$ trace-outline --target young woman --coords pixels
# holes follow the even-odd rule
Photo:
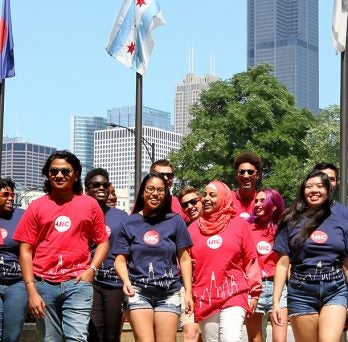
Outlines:
[[[258,192],[255,199],[254,210],[254,214],[251,219],[252,225],[252,233],[258,254],[258,260],[262,278],[262,291],[255,312],[246,318],[246,324],[249,342],[261,342],[267,337],[263,335],[263,318],[267,322],[268,315],[272,324],[272,340],[275,342],[286,342],[287,330],[287,325],[277,326],[271,318],[273,289],[273,283],[275,268],[278,257],[276,253],[272,250],[274,242],[274,238],[277,230],[277,224],[280,216],[285,208],[284,202],[280,194],[275,189],[265,189]],[[280,302],[282,321],[287,322],[287,294],[285,285]]]
[[[129,314],[129,319],[133,332],[136,341],[146,341],[175,342],[178,319],[182,309],[190,313],[193,305],[191,284],[192,272],[191,260],[188,251],[192,244],[185,222],[180,215],[171,212],[171,199],[167,183],[162,175],[156,172],[150,172],[144,179],[141,184],[132,215],[123,223],[114,243],[116,251],[115,269],[124,284],[123,289],[125,294],[128,298],[126,308]],[[180,290],[181,286],[181,276],[186,290],[185,301],[185,308],[181,308]],[[180,274],[177,262],[178,260],[180,265]]]
[[[218,181],[212,181],[205,188],[202,199],[203,211],[199,219],[193,222],[189,227],[193,245],[191,251],[194,267],[193,287],[194,307],[195,318],[199,323],[204,341],[241,341],[243,323],[247,312],[254,312],[261,290],[261,279],[256,250],[251,234],[250,224],[242,218],[235,215],[236,211],[232,206],[232,193],[227,185]]]
[[[288,284],[288,310],[290,321],[296,341],[326,341],[339,342],[343,330],[346,316],[348,295],[343,269],[343,263],[347,268],[348,242],[348,222],[331,213],[331,208],[333,201],[333,190],[328,176],[320,171],[316,170],[309,173],[301,185],[294,204],[285,212],[280,221],[273,249],[278,253],[279,257],[276,267],[274,282],[273,307],[272,314],[276,324],[281,325],[287,324],[282,319],[280,301],[282,290],[287,278],[289,265],[291,264],[291,272]]]

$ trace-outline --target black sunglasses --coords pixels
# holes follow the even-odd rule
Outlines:
[[[63,176],[67,176],[71,174],[70,173],[74,170],[67,168],[60,168],[62,169],[56,168],[50,168],[49,170],[49,174],[53,176],[57,176],[59,173],[60,171]]]
[[[197,204],[200,200],[199,198],[195,198],[188,201],[184,202],[181,203],[181,207],[185,209],[188,208],[189,204],[191,204],[193,206]]]
[[[239,169],[238,172],[239,175],[242,176],[246,173],[248,173],[249,176],[250,174],[250,176],[255,174],[256,172],[256,170],[250,169]]]
[[[163,177],[172,178],[174,177],[174,174],[172,173],[166,173],[162,172],[160,173]]]
[[[96,181],[96,182],[89,183],[88,188],[100,188],[102,186],[104,189],[108,189],[110,185],[110,183],[108,182],[100,182]]]

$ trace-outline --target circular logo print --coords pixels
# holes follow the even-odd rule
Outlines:
[[[250,218],[250,214],[246,212],[241,212],[239,216],[244,219],[246,220]]]
[[[221,246],[223,241],[221,237],[219,235],[216,235],[209,237],[207,241],[207,246],[212,249],[217,249]]]
[[[110,227],[106,225],[106,232],[108,237],[110,237],[111,233],[111,231]]]
[[[143,241],[147,244],[152,245],[156,245],[159,241],[160,237],[158,232],[153,230],[145,233],[143,237]]]
[[[8,231],[4,228],[0,228],[0,232],[1,232],[2,239],[5,239],[8,235]]]
[[[324,232],[317,230],[319,231],[315,231],[311,234],[311,238],[315,243],[319,243],[320,244],[326,242],[328,238],[328,235]]]
[[[257,245],[257,249],[258,253],[262,255],[266,255],[270,253],[272,251],[272,247],[270,243],[266,241],[260,241]]]
[[[71,222],[70,218],[69,218],[65,216],[59,216],[55,221],[55,225],[54,223],[55,229],[59,232],[64,232],[68,230],[71,226]]]

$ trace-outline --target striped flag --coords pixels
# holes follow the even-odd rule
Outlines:
[[[2,9],[1,7],[0,28],[0,55],[1,59],[0,66],[0,83],[6,78],[15,76],[14,59],[14,46],[12,32],[11,16],[10,5],[10,0],[1,0]]]
[[[152,36],[152,31],[157,27],[165,24],[165,19],[163,18],[159,4],[157,0],[124,0],[117,18],[115,22],[106,47],[108,54],[112,56],[127,67],[136,70],[139,74],[143,75],[146,71],[150,56],[152,52],[154,44]]]

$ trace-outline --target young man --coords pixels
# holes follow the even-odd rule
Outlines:
[[[84,182],[86,194],[96,199],[104,214],[106,226],[106,231],[109,237],[110,245],[109,253],[98,270],[97,275],[93,283],[93,303],[89,328],[89,341],[110,341],[119,342],[120,338],[122,322],[122,304],[124,299],[122,283],[116,274],[114,267],[114,263],[116,255],[113,248],[113,243],[116,232],[119,228],[122,221],[129,216],[124,211],[114,208],[108,206],[109,192],[111,188],[109,180],[109,173],[104,168],[96,168],[91,170],[86,174]],[[94,246],[92,246],[92,256],[94,253]]]
[[[172,164],[167,160],[165,159],[155,161],[150,168],[150,172],[154,171],[160,173],[165,179],[168,185],[169,189],[171,189],[173,185],[174,173]],[[189,221],[188,217],[186,216],[181,207],[179,201],[176,197],[172,195],[171,198],[171,205],[172,211],[178,214],[187,222]]]
[[[20,264],[24,281],[27,287],[29,302],[29,312],[36,319],[40,337],[44,341],[62,341],[63,337],[67,341],[87,341],[88,329],[93,293],[92,282],[98,268],[107,255],[109,247],[108,237],[106,233],[103,213],[95,199],[88,196],[82,195],[81,172],[81,165],[79,159],[73,154],[66,150],[54,152],[47,160],[42,170],[42,174],[46,177],[44,188],[46,195],[32,202],[27,209],[18,225],[13,238],[20,243]],[[90,250],[92,243],[97,245],[92,260]]]
[[[239,155],[235,157],[233,163],[233,167],[238,185],[238,187],[236,190],[232,190],[233,200],[233,204],[237,211],[237,215],[238,215],[246,219],[252,215],[254,207],[255,198],[257,194],[257,183],[260,178],[261,180],[262,172],[262,165],[261,158],[255,154],[251,152],[244,152]]]

